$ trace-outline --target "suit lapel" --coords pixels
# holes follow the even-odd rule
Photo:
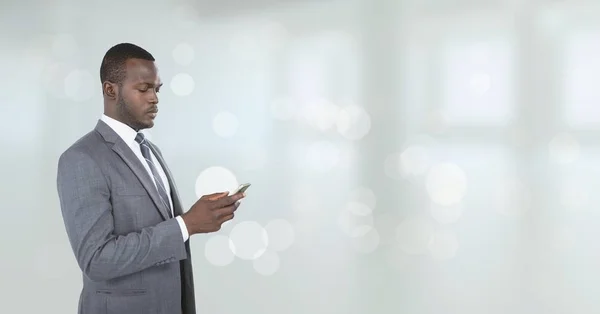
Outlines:
[[[157,150],[153,143],[150,143],[149,147],[150,147],[154,155],[157,159],[160,165],[166,174],[171,191],[171,197],[173,202],[173,206],[174,216],[183,214],[183,210],[179,195],[178,190],[175,184],[172,174],[169,169],[161,154]]]
[[[130,148],[110,127],[100,120],[98,123],[96,128],[100,134],[104,137],[106,141],[113,144],[112,149],[117,153],[136,176],[149,194],[157,209],[161,215],[166,221],[169,217],[167,210],[161,201],[157,190],[150,176],[140,161]]]

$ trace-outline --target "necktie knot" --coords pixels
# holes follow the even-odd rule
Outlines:
[[[142,144],[143,143],[145,139],[144,134],[140,132],[139,134],[138,132],[135,138],[135,141],[140,144]]]

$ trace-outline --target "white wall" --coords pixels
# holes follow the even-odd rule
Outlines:
[[[98,65],[108,47],[123,41],[137,43],[155,55],[165,87],[160,95],[160,114],[150,135],[166,156],[186,204],[191,205],[199,195],[249,182],[253,183],[236,220],[215,235],[192,237],[199,312],[206,313],[589,313],[600,310],[596,285],[600,277],[595,187],[600,177],[598,74],[600,70],[600,27],[596,19],[599,7],[584,3],[557,5],[512,1],[355,1],[245,2],[244,8],[185,3],[103,2],[85,4],[73,1],[3,3],[0,8],[2,44],[0,82],[0,144],[3,148],[1,192],[4,217],[0,223],[2,313],[74,313],[82,280],[64,231],[55,186],[57,158],[64,149],[94,126],[103,109]],[[229,248],[228,241],[234,243],[236,256]]]

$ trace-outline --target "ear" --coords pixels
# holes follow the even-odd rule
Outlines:
[[[107,81],[103,83],[103,92],[108,98],[113,99],[117,99],[118,91],[119,93],[117,84],[112,83],[112,82]]]

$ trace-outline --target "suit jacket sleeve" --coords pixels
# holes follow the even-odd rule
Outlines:
[[[59,157],[57,176],[57,186],[62,215],[70,243],[80,268],[86,276],[92,280],[99,281],[108,280],[138,272],[147,268],[171,262],[175,262],[187,258],[184,242],[182,241],[180,227],[175,219],[170,219],[154,226],[124,235],[114,235],[114,229],[110,190],[106,179],[100,168],[94,159],[85,152],[74,150],[68,150]]]

